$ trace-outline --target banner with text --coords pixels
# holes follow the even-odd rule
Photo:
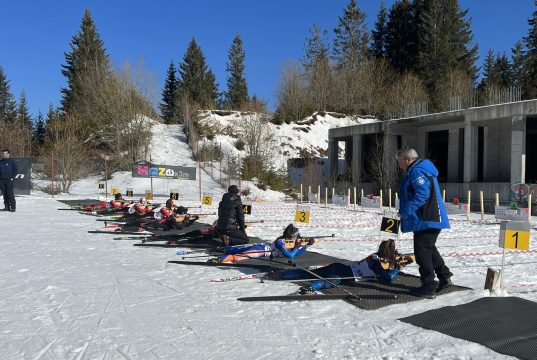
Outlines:
[[[145,178],[167,178],[189,180],[196,180],[196,167],[189,167],[166,165],[140,164],[134,164],[132,171],[132,177]]]

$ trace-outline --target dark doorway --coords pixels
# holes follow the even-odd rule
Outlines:
[[[534,184],[537,183],[537,166],[532,166],[532,164],[537,164],[537,118],[533,117],[527,117],[526,122],[526,169],[525,167],[526,175],[526,183],[530,183]]]
[[[362,181],[369,182],[377,182],[377,175],[374,174],[379,172],[375,170],[382,166],[383,152],[383,134],[366,134],[363,137],[362,165],[363,163],[362,172]]]
[[[438,131],[429,132],[427,140],[428,147],[426,157],[433,162],[439,172],[438,181],[442,183],[447,181],[448,160],[449,132],[448,130],[444,130]]]

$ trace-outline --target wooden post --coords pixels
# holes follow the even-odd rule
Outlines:
[[[333,186],[332,191],[332,196],[336,195],[335,194],[335,189]]]
[[[364,191],[365,190],[361,189],[361,198],[365,197],[364,196]]]
[[[328,187],[325,187],[325,207],[327,207],[328,199]]]
[[[308,204],[310,202],[309,195],[311,192],[311,185],[309,185],[308,188]]]
[[[384,210],[383,209],[383,191],[381,188],[380,193],[380,211]]]
[[[51,175],[52,197],[54,197],[55,193],[55,189],[54,180],[55,176],[54,161],[54,151],[52,151],[51,154]]]
[[[356,206],[357,202],[356,200],[357,190],[355,186],[353,189],[354,208],[354,210],[356,210]]]
[[[528,222],[532,223],[531,222],[531,194],[528,194]]]
[[[317,201],[318,205],[320,205],[320,201],[321,189],[320,185],[318,185],[318,188],[317,199],[318,197]]]
[[[444,188],[442,191],[442,199],[444,203],[445,201],[446,195],[446,191]]]
[[[485,219],[484,218],[484,206],[483,191],[480,191],[480,202],[481,216],[481,220]]]
[[[241,182],[242,176],[241,167],[241,163],[240,152],[238,155],[238,168],[237,172],[238,178],[238,186],[240,190],[241,188]]]
[[[500,202],[499,201],[499,193],[494,194],[496,195],[496,207],[498,207]]]
[[[471,201],[471,192],[469,189],[467,197],[467,206],[468,204],[467,211],[467,220],[471,219],[470,218]]]
[[[107,178],[107,164],[106,155],[104,158],[104,167],[105,183],[105,198],[109,197],[108,196]]]
[[[300,187],[300,201],[302,204],[303,200],[303,185],[301,182]]]
[[[202,200],[202,188],[201,171],[201,165],[198,159],[198,169],[199,181],[198,179],[199,185],[199,195],[200,203]]]
[[[391,213],[392,203],[392,192],[390,187],[389,189],[389,210]]]
[[[348,196],[347,209],[350,204],[350,197],[351,191],[349,187],[347,194],[348,192]]]

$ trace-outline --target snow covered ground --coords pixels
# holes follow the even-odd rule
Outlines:
[[[290,282],[261,282],[254,280],[214,283],[209,280],[238,275],[252,270],[167,264],[168,260],[180,259],[175,249],[134,247],[131,241],[114,241],[110,235],[86,233],[102,225],[93,218],[70,211],[56,211],[66,206],[39,192],[34,192],[31,196],[17,197],[17,213],[0,212],[2,255],[0,262],[0,359],[365,359],[496,359],[509,358],[480,345],[403,323],[396,319],[444,306],[463,304],[488,295],[483,289],[487,267],[501,267],[501,251],[498,247],[499,226],[481,221],[479,215],[473,214],[470,222],[463,216],[451,217],[452,230],[441,232],[438,246],[454,276],[454,283],[475,289],[420,301],[392,306],[376,311],[365,311],[342,301],[245,303],[237,301],[237,297],[288,294],[298,288]],[[381,215],[374,212],[312,205],[310,224],[299,225],[303,236],[335,234],[335,238],[319,240],[311,250],[347,259],[361,259],[377,249]],[[537,300],[536,252],[507,252],[506,259],[505,283],[507,291],[530,300]],[[248,218],[266,220],[248,227],[248,233],[267,240],[275,239],[294,218],[295,204],[273,200],[253,203],[253,212]],[[177,156],[175,165],[194,165],[186,147],[179,152],[182,133],[178,128],[159,125],[154,128],[156,140],[166,141],[159,152],[167,152],[170,157],[154,158],[171,165],[172,156]],[[77,182],[68,198],[95,196],[97,185],[95,178]],[[197,205],[197,182],[183,182],[183,205]],[[122,189],[128,186],[145,187],[145,183],[135,184],[128,174],[116,174],[111,182]],[[223,190],[203,173],[204,191],[213,191],[217,200]],[[412,252],[412,238],[406,234],[397,241],[400,252]],[[405,271],[417,275],[417,265],[410,265]],[[216,200],[214,206],[204,208],[206,212],[216,211]],[[535,237],[532,233],[530,249],[534,249]],[[208,215],[205,221],[210,222],[216,218]]]
[[[452,220],[453,230],[442,232],[439,247],[454,275],[455,283],[476,289],[373,311],[364,311],[342,301],[281,303],[277,302],[249,303],[237,302],[236,297],[292,293],[298,287],[292,283],[249,280],[213,284],[209,280],[237,275],[247,270],[167,264],[168,260],[178,259],[175,249],[133,247],[131,241],[114,241],[110,235],[86,233],[99,226],[93,217],[56,209],[66,206],[47,197],[31,196],[18,198],[17,213],[0,213],[2,253],[0,265],[0,359],[338,359],[435,358],[448,359],[505,357],[482,346],[399,322],[398,318],[444,306],[463,304],[488,294],[482,289],[487,266],[499,267],[502,259],[497,246],[498,226],[468,222],[461,218]],[[301,234],[309,236],[336,233],[336,238],[318,242],[314,247],[319,252],[350,259],[359,259],[374,251],[377,245],[380,216],[374,213],[313,206],[311,224],[301,226]],[[254,203],[251,218],[264,219],[265,223],[252,225],[247,231],[264,239],[274,239],[294,217],[294,205],[281,202]],[[507,255],[506,284],[511,291],[521,291],[511,286],[527,284],[526,290],[533,290],[537,280],[534,253],[512,253]],[[399,250],[411,250],[411,239],[404,235],[399,241]],[[530,292],[518,296],[537,301],[537,293]],[[406,269],[417,275],[417,267],[413,264]]]

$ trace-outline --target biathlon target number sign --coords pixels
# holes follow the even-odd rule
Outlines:
[[[104,190],[105,186],[105,183],[103,182],[99,182],[98,186],[99,190]]]
[[[212,203],[213,199],[212,194],[203,194],[202,201],[202,205],[208,205],[208,206],[212,205]]]
[[[127,194],[125,195],[130,197],[134,196],[133,190],[131,189],[127,189],[126,193]]]
[[[178,192],[170,192],[170,199],[174,200],[178,200],[179,195]]]
[[[530,236],[530,226],[528,222],[517,222],[505,221],[500,224],[500,238],[499,247],[507,249],[522,250],[529,250]]]
[[[252,205],[247,204],[249,205],[244,204],[243,207],[243,213],[246,214],[251,214],[252,210]]]
[[[301,207],[297,207],[295,215],[295,222],[308,223],[310,222],[310,207],[303,206]]]
[[[381,231],[389,233],[396,234],[399,232],[400,220],[394,218],[384,217],[382,218],[381,227]]]

